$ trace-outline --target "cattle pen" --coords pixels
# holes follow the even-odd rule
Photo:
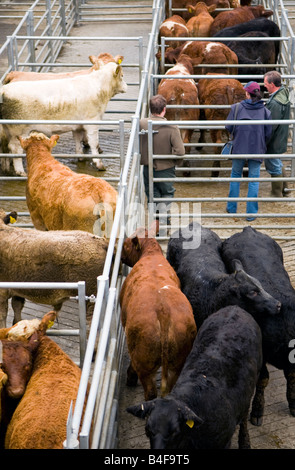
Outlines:
[[[84,351],[85,333],[79,324],[79,317],[84,311],[83,301],[73,298],[64,305],[56,331],[56,340],[82,368],[82,378],[74,413],[70,409],[65,449],[149,449],[149,443],[144,430],[144,423],[126,412],[126,406],[140,403],[143,397],[141,384],[134,389],[125,386],[128,357],[120,321],[119,294],[127,269],[120,266],[120,255],[124,236],[133,232],[135,227],[144,224],[149,215],[153,219],[153,207],[150,214],[145,205],[138,144],[139,118],[147,114],[148,99],[156,90],[156,85],[163,75],[165,65],[154,58],[159,46],[165,48],[164,41],[158,43],[158,29],[165,16],[165,2],[148,0],[117,2],[90,1],[86,2],[54,1],[41,2],[0,3],[0,22],[4,22],[7,38],[0,49],[0,73],[2,80],[10,70],[58,71],[90,66],[86,61],[90,54],[105,51],[124,55],[123,68],[129,89],[127,95],[117,95],[109,104],[104,120],[99,122],[100,143],[103,148],[102,158],[107,162],[107,170],[103,177],[114,184],[119,193],[116,213],[104,271],[99,280],[87,344]],[[229,160],[221,160],[220,169],[222,176],[215,178],[207,176],[211,169],[208,165],[218,158],[211,154],[212,142],[207,140],[203,150],[199,152],[198,134],[201,128],[224,127],[225,122],[198,122],[175,123],[195,128],[195,138],[188,146],[187,158],[191,174],[189,178],[182,177],[181,168],[177,169],[175,208],[172,219],[172,226],[184,225],[196,214],[205,226],[211,228],[224,238],[243,229],[245,213],[235,214],[235,219],[224,211],[229,177]],[[261,209],[254,227],[266,232],[279,241],[283,249],[286,268],[295,287],[294,252],[294,202],[295,160],[293,127],[295,123],[292,110],[288,151],[284,158],[291,197],[279,199],[267,197],[270,179],[262,173],[260,195]],[[289,415],[285,392],[285,381],[281,371],[270,367],[270,383],[266,391],[266,411],[263,425],[259,427],[249,426],[252,449],[295,449],[295,420]],[[295,4],[290,1],[262,2],[274,11],[274,19],[281,27],[281,43],[280,68],[285,82],[292,92],[295,77],[294,68],[295,39],[292,27],[295,17]],[[0,200],[5,211],[17,210],[19,214],[18,226],[33,227],[26,205],[25,190],[26,177],[1,175]],[[65,133],[53,153],[77,172],[95,174],[89,162],[91,157],[88,153],[86,162],[77,162],[81,155],[75,154],[72,139]],[[25,318],[40,317],[51,308],[27,302],[23,312]],[[88,379],[91,385],[83,421],[82,412]],[[164,250],[168,238],[164,236],[159,238]],[[3,152],[0,159],[18,157]],[[114,252],[116,253],[112,272],[110,267]],[[94,346],[98,339],[97,352],[94,359]],[[236,434],[231,447],[237,448]],[[253,77],[238,76],[246,82]],[[247,199],[243,191],[241,203]],[[91,421],[93,425],[93,433],[90,439]],[[0,288],[10,287],[0,282]],[[152,123],[148,133],[152,134]]]

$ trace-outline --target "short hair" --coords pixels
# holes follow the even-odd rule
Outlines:
[[[273,83],[276,87],[280,87],[281,85],[281,75],[279,72],[275,71],[268,71],[264,76],[266,79],[268,83]]]
[[[163,110],[166,107],[167,103],[166,99],[161,95],[160,94],[153,96],[150,100],[149,104],[150,106],[150,110],[152,114],[160,114]]]

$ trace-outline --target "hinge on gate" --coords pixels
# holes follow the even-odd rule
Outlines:
[[[148,130],[144,130],[144,129],[140,131],[139,130],[139,135],[143,135],[148,133]],[[157,133],[160,131],[153,130],[152,133]]]

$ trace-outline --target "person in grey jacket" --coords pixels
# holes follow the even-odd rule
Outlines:
[[[175,125],[161,125],[162,121],[166,121],[165,115],[166,111],[166,100],[163,96],[158,94],[152,97],[149,102],[150,112],[150,116],[140,120],[140,131],[148,131],[148,120],[159,121],[159,125],[153,125],[153,154],[158,155],[170,155],[184,156],[185,150],[179,128]],[[175,165],[177,161],[180,165],[180,161],[172,158],[170,159],[153,159],[153,174],[154,178],[175,178]],[[141,164],[144,165],[144,182],[146,195],[149,203],[148,152],[148,132],[142,132],[140,136],[140,140]],[[153,194],[154,198],[173,198],[175,189],[171,181],[163,182],[155,182]]]
[[[265,107],[270,110],[272,120],[290,119],[290,110],[291,104],[289,100],[289,90],[282,85],[281,80],[281,74],[276,71],[269,71],[264,76],[264,84],[270,95]],[[287,146],[289,127],[288,125],[278,124],[274,124],[272,130],[272,134],[267,146],[266,154],[282,154],[286,152]],[[265,158],[265,168],[272,178],[281,177],[286,175],[286,173],[280,158],[270,159]],[[278,181],[274,180],[272,183],[271,195],[275,197],[289,196],[287,184],[282,181]]]

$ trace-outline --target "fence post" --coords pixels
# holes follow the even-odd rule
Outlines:
[[[74,0],[74,4],[75,16],[75,23],[76,27],[78,25],[80,20],[79,7],[79,2],[80,4],[79,0]]]
[[[27,21],[27,35],[30,36],[34,36],[34,15],[33,10],[29,10],[28,12]],[[28,40],[29,58],[29,62],[34,63],[36,62],[35,57],[35,41],[34,39],[30,39]],[[35,71],[37,67],[31,66],[31,71]]]
[[[46,12],[47,30],[48,36],[52,36],[52,30],[51,11],[51,0],[46,0]],[[53,42],[51,39],[49,42],[50,57],[50,61],[52,62],[54,61],[53,52]]]
[[[59,0],[60,7],[61,21],[62,35],[65,36],[67,35],[66,30],[66,26],[65,9],[65,4],[64,0]]]
[[[152,121],[149,120],[148,123],[148,177],[149,183],[148,187],[149,199],[148,204],[149,220],[149,224],[153,219],[154,207],[153,194],[154,190],[153,175],[153,132]]]

